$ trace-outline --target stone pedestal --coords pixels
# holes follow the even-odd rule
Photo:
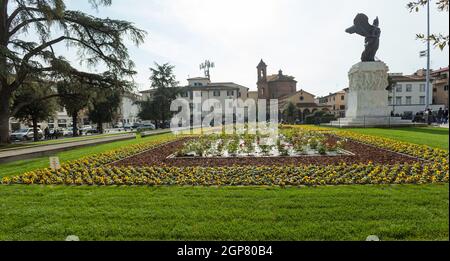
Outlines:
[[[361,62],[354,65],[349,72],[349,90],[347,102],[346,118],[341,119],[337,121],[332,122],[331,125],[336,126],[338,125],[342,127],[396,126],[413,125],[411,121],[402,120],[398,117],[390,117],[390,109],[388,105],[388,91],[385,89],[389,86],[388,77],[389,67],[383,62],[379,61],[377,62]]]

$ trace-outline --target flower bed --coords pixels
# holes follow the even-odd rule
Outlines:
[[[345,139],[339,140],[330,140],[330,136],[317,132],[309,131],[283,130],[282,133],[274,136],[257,134],[253,135],[249,134],[235,135],[203,135],[196,139],[189,140],[184,144],[175,152],[174,156],[179,158],[188,157],[199,157],[207,158],[216,157],[220,158],[239,157],[276,157],[281,156],[286,157],[323,155],[330,156],[344,155],[349,153],[343,150],[345,143]]]
[[[418,159],[408,156],[384,150],[350,140],[344,143],[343,148],[346,151],[352,152],[352,154],[338,155],[312,155],[260,157],[249,157],[251,156],[237,157],[173,157],[174,153],[184,146],[185,141],[178,141],[165,145],[160,148],[153,150],[116,162],[113,166],[118,167],[126,167],[131,166],[135,167],[156,166],[189,167],[195,166],[200,167],[215,167],[220,166],[224,167],[239,166],[287,166],[291,165],[295,166],[302,165],[337,165],[341,163],[352,164],[366,164],[369,162],[376,164],[392,165],[396,164],[415,163],[419,161]],[[327,142],[334,144],[340,139],[334,136],[329,136]],[[197,138],[193,138],[186,142],[189,144]]]
[[[49,184],[82,185],[197,185],[205,186],[262,185],[291,186],[314,185],[385,184],[413,184],[436,183],[448,183],[449,174],[448,159],[448,152],[446,151],[384,138],[358,134],[352,132],[336,130],[326,132],[337,137],[347,139],[361,145],[368,144],[387,150],[384,155],[396,152],[424,159],[427,161],[383,162],[363,162],[351,164],[344,162],[326,165],[320,164],[290,164],[282,166],[275,164],[267,166],[234,166],[230,165],[222,167],[187,166],[166,166],[162,164],[156,164],[152,166],[127,166],[107,165],[120,160],[126,161],[128,157],[138,154],[167,142],[174,142],[175,138],[169,137],[139,145],[136,145],[87,158],[63,164],[61,169],[57,170],[43,169],[29,172],[22,175],[10,178],[3,178],[2,184]],[[293,127],[289,129],[301,131],[303,129]]]

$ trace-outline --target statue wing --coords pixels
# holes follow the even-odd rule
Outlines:
[[[373,26],[378,27],[379,27],[379,19],[377,16],[373,23]]]

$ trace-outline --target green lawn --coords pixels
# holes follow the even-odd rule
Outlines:
[[[407,128],[395,128],[391,129],[371,128],[362,128],[340,129],[343,130],[347,130],[363,134],[365,134],[384,137],[417,144],[423,145],[427,145],[432,147],[444,149],[449,150],[449,129],[442,128],[428,127],[411,127]]]
[[[307,188],[243,188],[235,187],[215,188],[193,187],[77,187],[55,186],[5,186],[0,189],[0,221],[0,240],[64,240],[66,236],[73,234],[79,236],[81,240],[364,240],[369,235],[376,234],[383,240],[449,240],[449,186],[447,185],[349,186]]]
[[[172,134],[161,134],[163,135],[149,136],[151,137],[133,139],[129,140],[121,141],[94,146],[90,146],[62,152],[55,154],[60,157],[60,161],[63,162],[73,160],[103,152],[116,149],[124,146],[146,142],[150,140]],[[0,178],[7,176],[18,175],[23,173],[29,171],[39,168],[44,168],[49,166],[49,157],[41,157],[27,160],[23,160],[7,163],[0,164]]]

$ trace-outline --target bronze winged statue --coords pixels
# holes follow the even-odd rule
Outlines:
[[[379,46],[379,40],[381,33],[379,26],[379,21],[378,17],[374,20],[373,25],[370,25],[367,15],[360,13],[354,18],[354,25],[346,30],[347,33],[351,34],[355,33],[365,37],[365,49],[362,55],[361,60],[363,62],[368,62],[375,61],[375,55],[378,50]]]

